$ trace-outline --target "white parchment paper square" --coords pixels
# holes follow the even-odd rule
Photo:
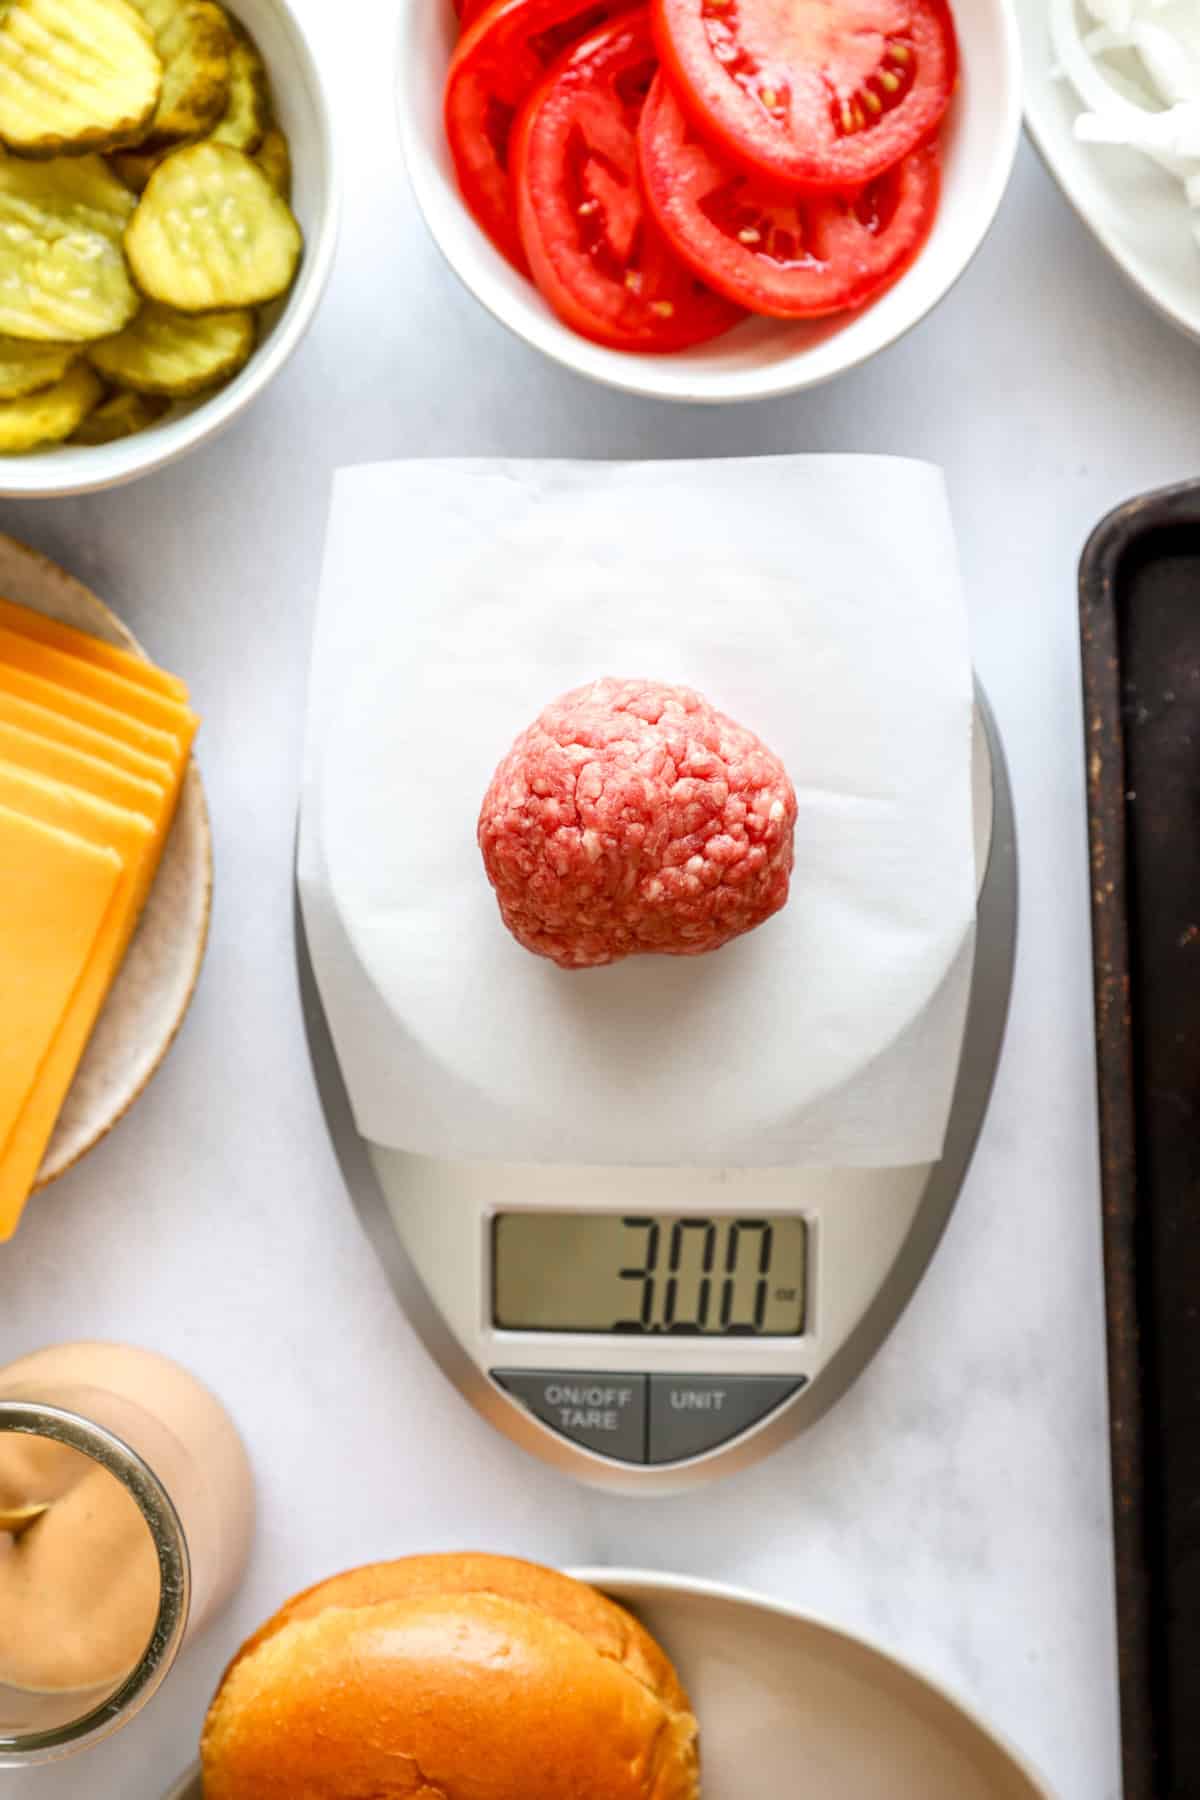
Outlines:
[[[342,471],[335,482],[314,652],[300,881],[323,994],[360,1128],[372,1140],[432,1155],[523,1162],[895,1165],[933,1160],[942,1148],[969,987],[975,894],[970,785],[972,682],[960,578],[943,479],[931,466],[885,458],[787,457],[686,463],[407,462]],[[474,838],[479,805],[496,762],[552,696],[601,675],[650,677],[689,684],[756,731],[784,758],[799,796],[796,868],[789,906],[765,927],[704,959],[637,958],[607,969],[566,973],[520,949],[503,929]]]

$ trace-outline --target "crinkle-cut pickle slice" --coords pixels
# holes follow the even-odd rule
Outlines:
[[[14,399],[39,391],[62,379],[79,353],[76,345],[39,344],[9,337],[0,338],[0,400]]]
[[[127,324],[141,304],[122,255],[122,235],[138,202],[98,155],[87,155],[41,163],[11,157],[0,159],[0,334],[38,342],[79,343],[114,334]]]
[[[128,0],[9,0],[0,15],[0,139],[23,155],[46,157],[111,147],[137,139],[147,126],[159,102],[164,75],[151,31]]]
[[[271,125],[255,155],[255,160],[272,184],[285,200],[290,200],[291,190],[291,160],[289,143],[283,131],[276,125]]]
[[[93,365],[108,382],[144,393],[183,397],[230,378],[247,360],[256,340],[253,315],[246,310],[200,315],[183,315],[150,300],[123,333],[90,347],[89,356]]]
[[[139,432],[153,424],[168,410],[170,403],[166,397],[136,393],[130,390],[123,390],[109,395],[84,417],[71,436],[70,443],[94,446],[110,443]]]
[[[254,160],[224,145],[203,143],[183,149],[166,160],[153,174],[125,233],[125,251],[136,282],[146,296],[189,313],[255,306],[284,293],[292,281],[302,249],[301,231],[286,203]]]
[[[97,374],[80,359],[60,381],[37,393],[0,403],[0,454],[21,453],[49,443],[60,442],[70,436],[103,395],[103,386]]]
[[[270,88],[266,70],[257,48],[245,33],[238,29],[230,58],[229,97],[225,112],[209,135],[210,141],[225,144],[250,155],[259,149],[267,132],[271,116]]]
[[[216,0],[131,0],[152,32],[163,67],[162,92],[147,131],[147,140],[155,145],[198,137],[213,129],[227,108],[230,85],[230,60],[235,40],[231,21]]]

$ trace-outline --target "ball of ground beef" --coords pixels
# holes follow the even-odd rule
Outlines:
[[[762,924],[787,902],[797,802],[790,779],[778,758],[752,732],[725,716],[694,690],[653,681],[602,679],[561,696],[520,736],[498,768],[482,804],[477,840],[506,925],[521,945],[567,969],[595,967],[638,954],[700,955]]]

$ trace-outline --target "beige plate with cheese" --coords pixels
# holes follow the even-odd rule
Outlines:
[[[212,887],[212,846],[205,792],[194,760],[184,779],[177,816],[146,908],[66,1100],[38,1176],[39,1189],[62,1174],[111,1130],[140,1094],[163,1061],[187,1011],[203,958],[208,932]],[[146,655],[131,633],[98,597],[46,557],[0,534],[0,595],[142,656]]]
[[[800,1612],[723,1585],[637,1571],[573,1570],[634,1610],[673,1656],[700,1720],[704,1800],[787,1800],[802,1793],[828,1800],[1050,1800],[1049,1792],[983,1724],[935,1684],[866,1642]],[[164,1800],[203,1800],[199,1769],[193,1767],[166,1795]]]

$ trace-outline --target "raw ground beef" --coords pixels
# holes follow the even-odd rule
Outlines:
[[[481,807],[477,840],[506,925],[521,945],[567,969],[594,967],[637,954],[698,955],[715,949],[764,922],[787,902],[797,801],[786,770],[753,733],[725,716],[691,689],[649,681],[603,679],[561,696],[519,737],[497,770]]]

